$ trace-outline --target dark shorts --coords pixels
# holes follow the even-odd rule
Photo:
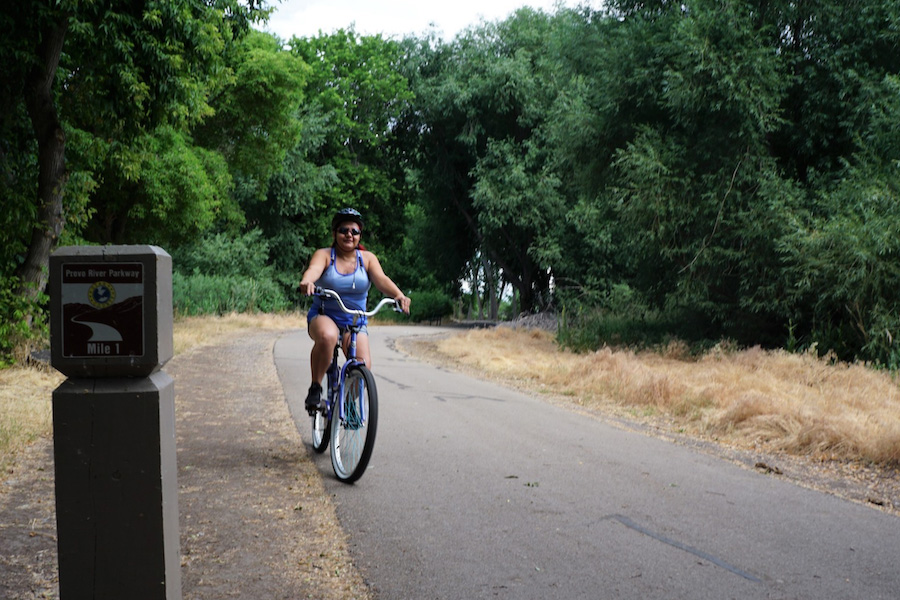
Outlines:
[[[337,324],[341,335],[345,334],[349,332],[349,324],[343,324],[338,322],[330,315],[325,314],[328,316]],[[309,325],[314,318],[320,316],[320,314],[315,306],[307,313],[307,324]],[[368,335],[367,326],[364,322],[360,327],[359,332],[360,333]]]

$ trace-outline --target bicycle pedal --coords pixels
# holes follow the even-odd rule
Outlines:
[[[318,404],[314,406],[307,405],[306,409],[309,416],[314,417],[316,413],[320,413],[325,414],[327,406],[324,400],[320,400]]]

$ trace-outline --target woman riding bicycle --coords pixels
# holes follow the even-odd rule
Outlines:
[[[368,291],[372,284],[385,295],[395,299],[404,313],[409,313],[410,300],[384,272],[377,258],[373,253],[361,248],[359,243],[364,224],[359,212],[351,208],[345,208],[335,214],[331,223],[333,242],[331,247],[317,250],[313,255],[299,285],[300,292],[311,296],[317,287],[331,289],[339,294],[348,308],[365,310]],[[306,410],[313,412],[320,407],[322,390],[321,383],[331,362],[333,350],[340,337],[346,355],[352,317],[342,312],[329,300],[316,296],[307,316],[308,333],[314,343],[310,359],[312,381],[305,403]],[[371,368],[371,360],[367,331],[363,317],[357,341],[357,358]]]

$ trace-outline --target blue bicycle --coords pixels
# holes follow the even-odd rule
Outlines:
[[[312,446],[316,453],[323,453],[330,444],[331,448],[331,461],[336,477],[341,481],[349,484],[359,479],[366,469],[374,447],[378,416],[378,405],[377,392],[373,375],[366,365],[356,358],[357,337],[361,326],[358,322],[361,317],[369,317],[380,311],[384,306],[393,305],[395,310],[400,310],[393,299],[384,297],[372,311],[353,310],[346,307],[337,293],[330,289],[316,288],[315,295],[334,299],[342,311],[353,316],[353,321],[349,327],[350,341],[346,360],[343,365],[339,364],[340,341],[335,347],[331,364],[326,374],[325,397],[324,407],[312,415]]]

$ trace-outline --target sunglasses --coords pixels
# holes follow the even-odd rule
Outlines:
[[[359,236],[361,232],[359,229],[347,227],[341,227],[337,229],[337,232],[343,235],[349,233],[353,236]]]

